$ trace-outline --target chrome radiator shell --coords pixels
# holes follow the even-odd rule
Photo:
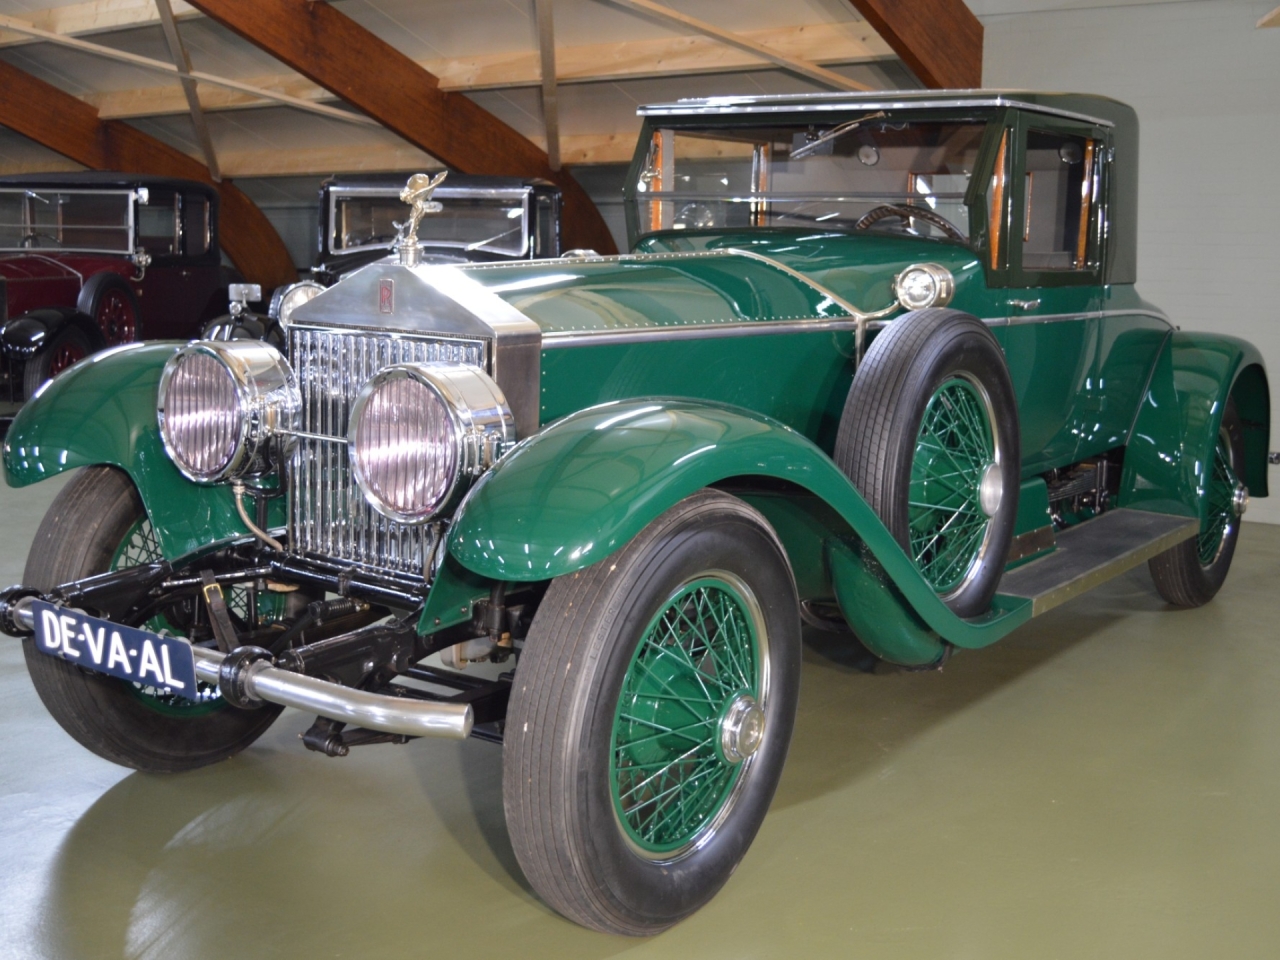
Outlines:
[[[287,470],[289,550],[295,553],[317,555],[378,570],[422,577],[435,533],[429,524],[407,525],[389,519],[371,508],[356,484],[348,460],[347,435],[351,407],[361,387],[377,372],[395,364],[435,361],[451,362],[487,369],[491,345],[484,339],[458,337],[293,323],[288,330],[288,357],[301,387],[302,407],[297,442]]]

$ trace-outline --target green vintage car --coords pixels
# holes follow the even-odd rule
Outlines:
[[[423,265],[413,229],[431,211],[430,184],[408,190],[415,207],[394,256],[359,270],[292,313],[285,352],[251,341],[129,345],[71,368],[20,413],[3,449],[7,482],[20,486],[78,468],[39,529],[22,584],[3,593],[0,622],[23,640],[34,686],[57,721],[90,751],[143,771],[180,771],[223,759],[251,744],[287,704],[317,715],[304,744],[334,757],[360,744],[442,735],[503,743],[505,812],[516,855],[534,889],[564,916],[606,932],[652,935],[694,912],[726,882],[759,829],[784,764],[799,695],[802,623],[837,632],[894,665],[935,668],[955,650],[985,647],[1052,607],[1144,561],[1161,596],[1178,607],[1209,602],[1226,577],[1249,496],[1267,495],[1268,383],[1259,351],[1239,339],[1183,332],[1136,292],[1138,126],[1131,108],[1106,98],[1058,93],[934,92],[706,99],[649,107],[625,191],[632,253],[496,265]]]

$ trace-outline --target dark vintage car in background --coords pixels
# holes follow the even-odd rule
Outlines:
[[[561,195],[559,188],[545,180],[469,175],[450,172],[433,194],[444,210],[424,221],[418,234],[424,263],[503,263],[507,261],[556,257],[561,255],[560,228]],[[406,207],[399,197],[407,179],[402,174],[354,175],[325,179],[319,191],[318,253],[311,278],[277,289],[270,300],[269,319],[287,323],[292,310],[349,273],[389,254],[397,235],[397,224],[406,218]]]
[[[52,715],[80,743],[115,762],[150,771],[188,770],[236,753],[262,734],[286,704],[318,715],[302,742],[325,754],[416,736],[473,736],[503,743],[503,803],[514,852],[533,889],[562,914],[602,931],[655,934],[697,910],[728,880],[763,822],[786,758],[800,692],[802,618],[907,669],[939,667],[953,651],[981,649],[1079,594],[1145,562],[1160,596],[1176,607],[1209,603],[1226,579],[1249,495],[1266,496],[1270,388],[1258,349],[1233,337],[1184,331],[1137,292],[1138,123],[1131,107],[1097,95],[936,91],[711,99],[647,107],[626,188],[631,254],[483,264],[429,263],[413,238],[292,310],[281,350],[256,340],[136,345],[58,377],[16,420],[3,452],[7,483],[22,486],[77,467],[36,534],[22,586],[0,593],[0,628],[23,639],[32,681]]]
[[[146,339],[193,338],[226,303],[226,282],[220,263],[217,228],[218,196],[209,186],[192,181],[97,172],[0,177],[0,378],[0,432],[14,412],[40,385],[82,358],[108,347]]]

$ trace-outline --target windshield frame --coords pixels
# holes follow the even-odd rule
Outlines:
[[[0,245],[0,253],[32,253],[38,251],[47,256],[52,253],[94,253],[118,256],[127,258],[132,256],[136,248],[136,205],[139,199],[139,190],[126,188],[110,189],[47,187],[12,187],[0,185],[0,195],[17,194],[23,197],[65,195],[122,196],[126,198],[127,222],[126,249],[80,246],[37,247]]]
[[[643,228],[640,222],[637,185],[648,160],[650,147],[655,131],[670,129],[678,135],[694,130],[710,133],[722,129],[728,138],[737,130],[771,126],[811,127],[817,119],[833,128],[868,115],[866,106],[854,106],[842,111],[797,111],[758,113],[750,111],[738,113],[709,115],[704,113],[645,115],[637,144],[624,186],[624,195],[629,247],[634,250],[643,238],[668,235],[669,231],[655,231]],[[878,116],[873,122],[914,123],[982,124],[984,128],[964,202],[968,208],[968,241],[963,245],[984,257],[988,239],[986,199],[1002,128],[1005,124],[1010,110],[965,104],[943,109],[915,109],[886,110],[883,118]],[[763,228],[745,227],[723,231],[734,232]],[[951,239],[934,242],[958,243]]]
[[[527,186],[513,187],[449,187],[447,183],[436,190],[432,197],[444,205],[443,212],[428,217],[447,216],[449,212],[448,202],[453,199],[469,200],[473,199],[520,200],[522,211],[520,222],[521,239],[519,252],[513,252],[508,248],[480,245],[472,249],[515,259],[525,258],[529,253],[532,188]],[[338,184],[327,187],[328,199],[323,208],[325,221],[320,241],[322,258],[336,258],[369,251],[390,250],[393,243],[366,244],[334,249],[334,225],[337,221],[339,200],[350,198],[394,199],[398,203],[402,186],[370,185],[366,186]],[[420,237],[419,241],[422,246],[466,250],[469,245],[461,242],[436,240]],[[405,208],[405,220],[409,215],[408,204],[402,204]]]

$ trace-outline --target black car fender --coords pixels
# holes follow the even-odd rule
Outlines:
[[[63,307],[47,307],[33,310],[6,323],[0,329],[0,353],[6,356],[25,360],[35,355],[69,325],[77,327],[87,336],[95,351],[106,347],[105,338],[91,318],[75,308]]]

